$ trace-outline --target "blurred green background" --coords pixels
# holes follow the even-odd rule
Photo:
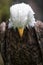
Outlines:
[[[8,20],[9,16],[9,8],[12,1],[13,0],[0,0],[0,22]]]

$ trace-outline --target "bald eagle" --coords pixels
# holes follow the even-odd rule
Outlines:
[[[35,30],[34,26],[35,28],[35,22],[36,24],[35,20],[34,15],[35,14],[33,10],[29,4],[23,3],[18,3],[20,4],[15,4],[10,7],[10,16],[9,21],[10,22],[6,23],[6,29],[4,33],[4,36],[2,40],[1,47],[1,51],[4,62],[4,65],[42,65],[42,57],[40,48],[37,38]]]

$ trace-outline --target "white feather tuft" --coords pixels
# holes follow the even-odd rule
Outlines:
[[[34,14],[35,14],[33,10],[30,5],[23,3],[19,3],[21,4],[16,4],[11,6],[10,9],[10,20],[9,27],[13,26],[14,28],[19,27],[24,27],[28,25],[30,26],[34,26],[35,21]]]

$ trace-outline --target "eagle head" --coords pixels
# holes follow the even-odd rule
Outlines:
[[[15,28],[13,29],[18,28],[19,31],[21,36],[23,35],[23,31],[26,26],[32,26],[33,28],[35,21],[34,14],[35,14],[33,10],[29,4],[23,3],[18,3],[20,4],[15,4],[10,7],[10,14],[9,23],[8,27],[11,28],[11,27]]]

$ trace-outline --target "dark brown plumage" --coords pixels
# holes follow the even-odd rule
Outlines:
[[[17,27],[16,29],[10,28],[9,30],[7,26],[5,33],[5,35],[2,42],[3,42],[1,45],[1,50],[2,56],[4,60],[4,64],[7,65],[42,65],[42,59],[41,52],[37,38],[36,33],[34,28],[29,28],[31,27],[27,28],[27,26],[24,30],[24,33],[22,39],[19,35]]]

